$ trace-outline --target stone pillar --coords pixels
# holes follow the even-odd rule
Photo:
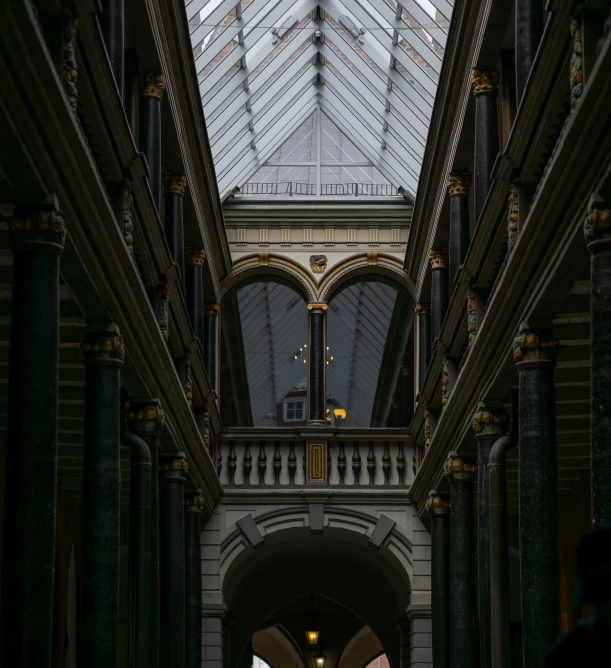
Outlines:
[[[11,311],[11,344],[10,348],[3,532],[1,643],[0,664],[17,668],[33,666],[49,668],[51,656],[57,472],[57,445],[59,334],[59,258],[64,247],[65,227],[56,197],[50,195],[40,207],[17,209],[10,226],[13,255],[13,285]]]
[[[204,340],[203,286],[202,277],[205,254],[203,249],[190,248],[186,252],[186,301],[187,309],[193,330],[194,336],[201,344],[203,350]]]
[[[142,71],[140,75],[140,82],[139,139],[140,150],[145,154],[150,174],[148,180],[155,205],[160,211],[161,173],[161,102],[165,86],[165,82],[163,74],[157,71]]]
[[[519,105],[532,67],[539,44],[543,25],[543,4],[538,0],[516,0],[515,9],[515,53],[516,87],[517,100]]]
[[[431,278],[431,350],[435,341],[439,337],[445,317],[448,305],[448,248],[433,248],[429,254],[432,269]]]
[[[476,620],[475,549],[473,501],[473,483],[477,474],[477,465],[460,459],[456,453],[451,452],[444,465],[444,472],[450,481],[451,499],[450,557],[452,568],[450,587],[450,617],[451,663],[452,668],[475,668],[478,654]]]
[[[418,384],[416,390],[417,393],[421,393],[431,357],[431,329],[430,304],[426,303],[418,303],[415,308],[417,323],[418,359]]]
[[[325,424],[326,396],[326,366],[325,362],[326,340],[326,322],[327,304],[317,303],[311,303],[307,305],[308,313],[308,344],[309,348],[308,361],[308,423]]]
[[[204,304],[204,365],[207,372],[211,387],[215,393],[217,390],[217,347],[218,319],[221,307],[217,304]]]
[[[124,0],[102,0],[102,14],[100,15],[102,32],[106,49],[111,65],[116,84],[122,99],[123,97],[124,71]]]
[[[124,358],[123,342],[116,325],[111,324],[104,328],[89,330],[82,345],[82,352],[86,368],[82,494],[82,511],[81,604],[79,614],[79,640],[81,663],[92,668],[117,666],[117,637],[119,613],[120,486],[120,372]]]
[[[611,522],[611,407],[605,399],[611,395],[611,205],[596,194],[591,199],[584,226],[585,237],[591,257],[591,395],[594,399],[591,403],[591,468],[592,517],[594,526]]]
[[[165,174],[163,180],[163,188],[165,200],[165,234],[172,260],[178,267],[180,284],[184,294],[185,278],[185,259],[183,217],[183,199],[186,187],[186,179],[184,175]]]
[[[407,615],[409,622],[409,653],[410,659],[408,665],[412,668],[423,668],[431,666],[432,659],[431,634],[431,610],[430,605],[424,604],[416,604],[412,603],[408,606]],[[405,642],[408,629],[404,626],[401,632],[401,660],[404,656]]]
[[[492,664],[491,633],[491,604],[490,553],[490,521],[489,464],[490,454],[492,447],[497,440],[508,432],[509,424],[509,419],[502,406],[481,403],[473,418],[473,427],[478,448],[478,499],[477,554],[479,623],[480,639],[480,668],[491,668]]]
[[[147,664],[149,668],[156,668],[159,664],[159,530],[158,441],[165,424],[165,416],[158,398],[149,399],[132,399],[126,416],[128,430],[144,439],[149,448],[151,459],[150,515],[149,538],[149,599]]]
[[[203,619],[204,638],[203,647],[204,651],[203,664],[206,668],[226,668],[223,663],[224,651],[223,620],[222,614],[216,615],[211,611],[206,613]],[[252,662],[248,665],[252,666]]]
[[[557,498],[558,493],[554,383],[553,372],[558,342],[547,329],[534,329],[524,322],[513,345],[513,354],[519,373],[519,470],[520,564],[524,665],[530,668],[543,668],[550,643],[558,636],[559,616],[559,572]]]
[[[159,466],[160,478],[160,511],[159,515],[160,531],[160,638],[159,665],[163,668],[185,668],[185,561],[184,485],[188,468],[184,453],[177,453],[165,459]]]
[[[496,69],[479,70],[475,69],[472,72],[472,81],[475,98],[475,135],[474,180],[473,186],[474,196],[474,209],[475,223],[477,224],[490,188],[492,168],[497,157],[499,148],[496,98],[500,79],[500,72]]]
[[[186,604],[185,613],[185,668],[201,668],[202,661],[202,558],[200,540],[200,520],[202,511],[204,507],[204,499],[199,489],[197,492],[190,494],[185,497],[184,517],[185,521],[185,600]]]
[[[453,287],[459,268],[463,265],[470,243],[469,212],[469,202],[468,197],[472,180],[469,174],[455,172],[448,175],[448,186],[450,197],[450,221],[449,244],[449,274],[450,292],[453,292]]]
[[[426,508],[432,518],[431,547],[432,626],[433,668],[450,668],[451,662],[450,647],[450,504],[432,489],[426,503]]]

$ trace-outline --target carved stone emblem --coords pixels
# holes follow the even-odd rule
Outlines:
[[[327,266],[327,255],[311,255],[310,258],[310,265],[313,273],[323,273]]]

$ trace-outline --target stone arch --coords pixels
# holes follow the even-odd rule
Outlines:
[[[241,625],[234,628],[232,653],[235,658],[243,652],[252,633],[270,620],[274,613],[287,603],[305,596],[319,587],[327,597],[356,614],[380,639],[385,652],[398,664],[398,647],[395,624],[397,619],[406,615],[411,595],[412,566],[411,543],[404,531],[387,518],[359,510],[328,505],[324,509],[322,530],[314,529],[310,521],[312,511],[308,504],[274,509],[255,516],[246,515],[234,529],[230,531],[220,545],[220,586],[227,611],[240,610]],[[381,541],[373,534],[381,522],[385,527]],[[354,582],[363,582],[362,588],[355,587]]]
[[[286,285],[292,288],[308,303],[316,300],[316,286],[313,280],[301,266],[282,256],[268,253],[261,253],[246,256],[235,263],[230,272],[223,280],[220,287],[220,303],[228,293],[237,288],[254,282],[273,281]]]
[[[362,281],[373,281],[386,283],[406,293],[414,304],[416,303],[414,286],[411,280],[403,269],[402,264],[395,258],[389,255],[370,252],[371,253],[354,255],[339,265],[333,268],[325,277],[318,287],[318,298],[321,302],[330,303],[334,296],[346,287]]]

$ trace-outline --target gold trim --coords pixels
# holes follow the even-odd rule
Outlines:
[[[448,175],[447,181],[450,197],[459,196],[465,196],[469,194],[471,185],[471,177],[469,173],[453,172]]]
[[[186,176],[182,174],[163,174],[163,190],[165,196],[172,195],[184,196],[187,184]]]
[[[432,269],[434,270],[443,268],[447,268],[448,264],[448,248],[432,248],[429,252],[429,257],[431,264]]]
[[[473,91],[474,95],[488,94],[497,96],[498,92],[498,88],[500,80],[500,72],[497,68],[481,69],[473,68],[471,75],[471,80],[473,87]]]
[[[316,310],[320,310],[324,312],[326,312],[329,306],[325,303],[309,303],[307,306],[307,310],[310,312]]]
[[[188,266],[189,265],[203,266],[206,256],[204,249],[200,248],[191,248],[189,249],[185,249],[185,254]]]
[[[145,70],[140,72],[139,79],[141,95],[145,97],[154,97],[161,101],[162,99],[165,88],[165,79],[163,73],[160,71]]]

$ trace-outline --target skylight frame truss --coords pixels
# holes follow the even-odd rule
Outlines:
[[[196,15],[216,0],[193,0],[187,4],[194,48],[208,38],[195,58],[203,104],[222,200],[246,182],[314,110],[320,108],[393,185],[415,195],[441,62],[439,50],[446,42],[447,32],[417,0],[398,2],[395,8],[383,0],[255,0],[243,7],[241,0],[221,0],[197,26]],[[427,0],[448,19],[452,4],[445,0]],[[273,26],[287,25],[293,23],[282,37],[272,35]],[[220,36],[214,38],[214,23],[228,22]],[[235,38],[240,42],[222,58],[223,49]],[[356,38],[343,17],[348,17],[360,31]],[[202,78],[202,74],[216,58],[220,62]],[[408,25],[404,9],[418,25]]]

